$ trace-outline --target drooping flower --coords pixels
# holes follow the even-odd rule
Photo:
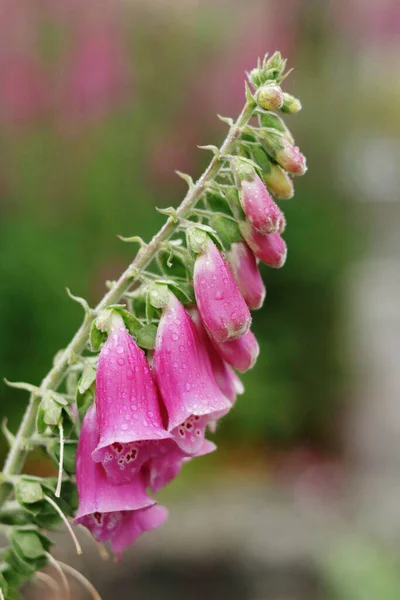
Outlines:
[[[196,258],[194,269],[194,289],[198,308],[203,322],[210,334],[218,341],[227,341],[241,336],[248,330],[251,324],[251,317],[250,312],[241,294],[227,263],[209,236],[205,236],[204,249]]]
[[[205,428],[208,422],[228,412],[231,405],[221,392],[217,384],[209,357],[201,341],[195,325],[183,306],[170,291],[168,305],[164,308],[158,327],[154,357],[154,367],[156,378],[168,415],[168,429],[182,450],[192,455],[199,451],[203,444]]]
[[[240,379],[230,366],[221,356],[206,331],[203,325],[199,314],[196,308],[192,307],[190,310],[190,314],[196,326],[202,343],[207,351],[212,367],[217,384],[223,394],[233,405],[236,400],[236,396],[244,393],[244,387]]]
[[[277,164],[272,164],[269,172],[263,174],[263,179],[265,184],[271,193],[274,194],[276,198],[283,199],[289,199],[293,197],[294,193],[294,187],[293,182],[289,175]]]
[[[231,161],[231,165],[239,192],[239,199],[244,212],[251,225],[264,234],[272,233],[283,230],[285,223],[284,215],[267,190],[263,182],[256,172],[253,166],[246,161],[239,157],[234,157]]]
[[[260,233],[248,223],[243,221],[239,223],[240,230],[246,242],[259,260],[271,267],[278,268],[282,267],[286,261],[287,251],[287,247],[285,242],[279,233],[275,233],[266,235]]]
[[[263,304],[266,294],[266,290],[258,267],[256,258],[253,252],[245,242],[233,242],[227,254],[227,259],[240,290],[248,306],[252,310],[259,309]]]
[[[76,478],[79,500],[79,506],[74,522],[82,524],[89,529],[98,541],[109,541],[114,552],[119,556],[125,548],[129,545],[143,532],[162,524],[167,516],[166,508],[156,505],[155,500],[146,495],[145,482],[142,474],[138,474],[128,483],[116,486],[109,481],[102,465],[93,461],[92,452],[98,443],[99,435],[95,406],[91,405],[84,418],[78,445],[76,468]]]
[[[189,456],[185,453],[176,445],[173,451],[169,452],[166,456],[155,458],[150,460],[145,469],[147,486],[155,493],[172,481],[179,473],[183,465],[193,459],[210,453],[216,450],[216,445],[208,440],[204,439],[201,447],[195,454]]]
[[[266,132],[259,132],[258,137],[265,150],[280,166],[293,175],[303,175],[307,170],[306,158],[301,152],[299,148],[289,141],[285,135],[280,132],[275,133],[270,131]]]
[[[143,350],[138,347],[120,320],[110,334],[100,353],[96,379],[96,402],[100,439],[93,455],[94,461],[103,463],[108,475],[115,484],[131,480],[145,461],[161,452],[163,447],[162,440],[171,439],[171,435],[165,430],[162,421],[158,396],[156,386]]]
[[[241,372],[245,372],[253,367],[259,355],[259,346],[256,338],[252,332],[248,331],[246,334],[235,340],[222,343],[214,342],[217,349],[222,358],[229,364]]]
[[[155,504],[152,506],[138,510],[103,513],[96,512],[92,515],[84,516],[78,522],[88,528],[95,539],[99,542],[110,542],[113,551],[119,559],[123,551],[135,541],[141,534],[156,528],[163,524],[166,520],[168,516],[168,510],[163,506]],[[121,486],[115,486],[117,490]]]
[[[307,170],[306,158],[301,152],[298,146],[291,144],[286,138],[282,138],[282,146],[276,153],[275,157],[278,163],[287,171],[295,175],[303,175]]]

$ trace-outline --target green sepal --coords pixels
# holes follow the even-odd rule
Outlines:
[[[137,343],[141,348],[146,349],[152,349],[155,347],[155,343],[157,331],[157,327],[152,324],[147,324],[136,334]]]
[[[254,161],[258,164],[262,174],[268,174],[271,169],[271,163],[270,159],[266,153],[261,147],[255,146],[252,150],[252,156]]]
[[[223,250],[223,245],[221,241],[218,236],[217,232],[210,226],[198,223],[187,231],[187,240],[188,246],[195,255],[204,252],[207,244],[207,240],[208,236],[212,238],[213,241],[217,246],[220,250]]]
[[[155,315],[155,312],[154,307],[151,302],[149,294],[146,294],[145,308],[146,318],[147,324],[151,324]],[[140,332],[141,331],[136,335],[138,336]]]
[[[107,310],[111,310],[117,312],[122,318],[126,327],[131,335],[137,331],[141,329],[142,325],[139,319],[138,319],[128,311],[124,305],[111,305],[107,307]]]
[[[3,576],[1,572],[0,574],[0,588],[2,592],[5,599],[8,598],[9,598],[8,592],[9,588],[8,584],[6,580]]]
[[[38,409],[37,418],[37,430],[39,434],[43,434],[46,430],[48,426],[58,425],[61,419],[62,407],[53,397],[51,393],[46,392],[43,397],[41,401]]]
[[[294,139],[290,131],[281,117],[272,112],[267,111],[265,112],[259,112],[259,122],[262,127],[274,129],[283,134],[293,145]]]
[[[226,218],[221,215],[213,215],[210,220],[210,224],[217,233],[219,238],[223,245],[225,250],[229,250],[233,242],[240,242],[242,238],[239,228],[236,222],[230,218]]]
[[[194,301],[194,292],[192,286],[186,281],[178,282],[174,280],[165,279],[158,282],[167,287],[178,299],[178,300],[184,304],[192,304]],[[165,296],[165,302],[162,298],[157,307],[155,308],[162,308],[168,304],[169,298]]]
[[[15,589],[9,589],[8,593],[6,597],[6,600],[24,600],[21,594]]]
[[[33,575],[37,569],[37,561],[25,560],[21,554],[15,550],[15,546],[11,546],[3,553],[3,557],[9,566],[9,570],[3,571],[3,576],[5,576],[9,585],[12,586],[19,587],[25,579]]]
[[[79,421],[82,422],[85,415],[89,407],[90,407],[94,400],[95,394],[94,381],[91,386],[82,393],[81,394],[78,387],[76,397],[76,402],[78,413]]]
[[[94,367],[90,364],[86,364],[82,372],[82,374],[77,386],[77,389],[80,394],[84,394],[93,384],[96,378],[96,371]]]
[[[90,345],[92,352],[98,352],[103,344],[107,338],[107,333],[102,331],[98,328],[96,324],[96,320],[94,320],[91,326],[90,335]]]
[[[43,499],[44,495],[42,487],[40,483],[36,481],[31,481],[21,478],[19,482],[15,485],[15,493],[17,501],[23,506],[39,502]]]
[[[7,507],[3,507],[0,512],[0,524],[12,526],[19,526],[26,525],[31,523],[31,515],[25,508],[21,506],[17,507]]]
[[[147,296],[148,294],[148,301],[153,308],[160,309],[164,308],[168,304],[170,296],[169,288],[164,280],[159,280],[161,281],[156,281],[148,287]]]
[[[174,294],[178,299],[178,300],[184,304],[193,304],[195,300],[194,297],[194,290],[192,286],[187,282],[178,282],[171,280],[169,280],[166,282],[169,288]]]

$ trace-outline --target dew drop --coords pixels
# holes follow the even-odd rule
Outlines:
[[[116,353],[118,354],[122,354],[123,352],[124,351],[122,346],[121,345],[117,345],[115,349]]]

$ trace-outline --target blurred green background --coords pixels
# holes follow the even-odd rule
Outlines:
[[[201,484],[215,460],[225,471],[230,460],[247,472],[261,458],[263,473],[281,472],[281,456],[295,479],[305,465],[321,467],[316,480],[330,493],[358,453],[349,448],[349,413],[357,382],[365,379],[368,365],[357,371],[358,350],[352,341],[352,315],[363,314],[365,292],[350,301],[354,264],[384,255],[397,230],[398,168],[400,121],[398,114],[400,87],[394,75],[398,69],[400,12],[397,0],[249,0],[69,0],[57,2],[50,0],[2,0],[0,7],[0,283],[0,376],[37,384],[46,373],[56,352],[68,342],[81,320],[80,308],[67,297],[65,286],[94,305],[105,291],[105,280],[116,278],[134,256],[135,247],[117,240],[117,235],[139,235],[148,240],[164,220],[154,207],[177,206],[185,192],[185,185],[173,172],[178,169],[198,178],[210,157],[196,146],[221,143],[226,129],[215,114],[235,117],[243,105],[244,75],[266,51],[280,50],[295,70],[285,82],[285,90],[301,98],[304,111],[286,119],[308,161],[309,173],[295,181],[296,194],[293,200],[280,202],[289,223],[285,235],[290,253],[284,270],[263,269],[268,291],[264,308],[254,315],[254,328],[262,350],[257,366],[244,377],[246,392],[216,434],[221,454],[205,459]],[[399,587],[390,565],[367,544],[345,538],[331,551],[322,569],[338,600],[366,600],[372,588],[380,600],[398,599]],[[8,416],[10,429],[15,430],[26,403],[26,394],[0,385],[1,414]],[[261,594],[256,598],[291,599],[326,597],[297,592],[279,596]],[[357,581],[361,569],[378,574],[370,587]],[[357,557],[364,567],[341,561],[342,552]],[[379,587],[389,571],[392,583]],[[190,477],[202,474],[200,465]]]

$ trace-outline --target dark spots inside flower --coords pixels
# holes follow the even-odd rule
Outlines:
[[[130,453],[128,452],[125,457],[125,461],[128,463],[132,461],[136,460],[138,454],[138,450],[136,448],[132,448],[131,452]]]
[[[93,518],[96,524],[101,525],[102,525],[103,521],[103,514],[99,512],[95,512],[94,514],[93,512]]]
[[[198,415],[194,415],[194,420],[198,421],[200,418],[200,416]]]
[[[185,437],[185,432],[183,428],[181,426],[179,429],[179,434],[181,437]]]
[[[123,465],[125,461],[126,460],[122,457],[118,460],[118,464],[121,465]]]
[[[123,448],[122,444],[116,442],[112,444],[112,448],[119,454],[122,452]]]
[[[200,429],[196,429],[196,431],[195,432],[197,436],[201,436],[201,430]]]
[[[187,430],[190,430],[193,426],[194,425],[190,422],[187,422],[186,425],[185,424]]]

